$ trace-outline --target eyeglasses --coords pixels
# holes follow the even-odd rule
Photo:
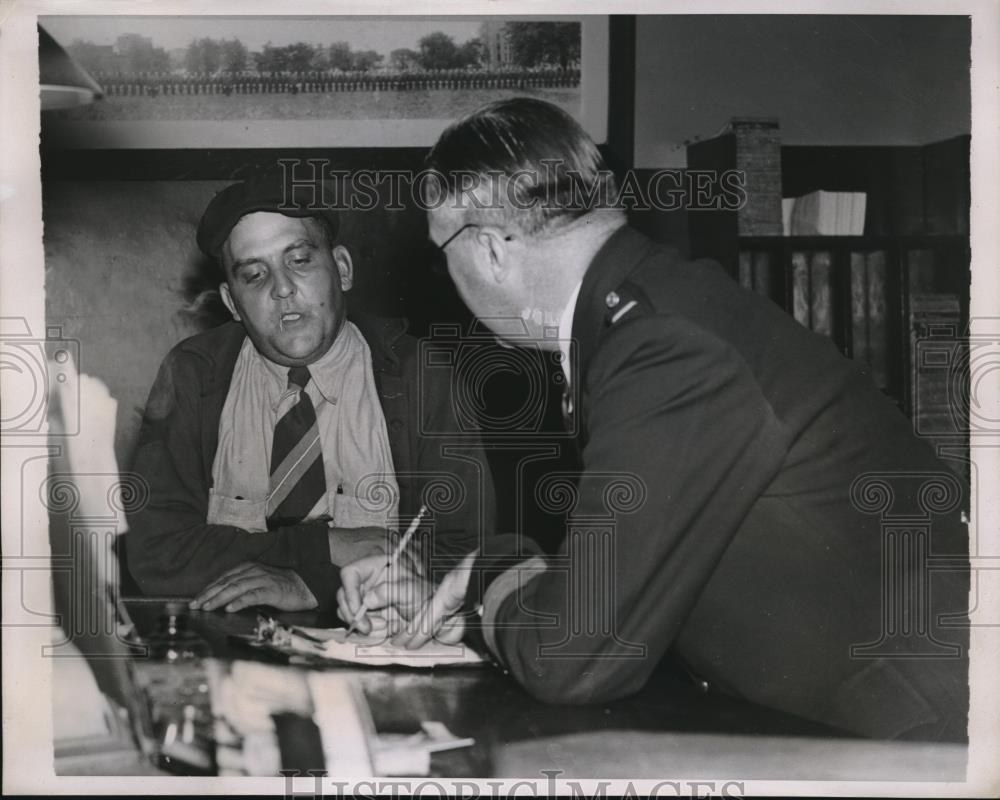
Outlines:
[[[473,223],[467,223],[459,228],[458,230],[443,243],[438,248],[443,251],[451,242],[467,229],[472,228],[478,228],[485,227],[481,224]],[[514,237],[508,234],[504,237],[503,241],[511,241]]]
[[[457,230],[440,245],[435,245],[432,241],[428,240],[431,248],[430,261],[431,271],[436,274],[447,275],[447,257],[444,251],[447,246],[466,230],[470,228],[479,228],[486,227],[482,224],[474,223],[466,223]],[[503,241],[510,241],[514,239],[514,234],[509,234],[503,237]]]

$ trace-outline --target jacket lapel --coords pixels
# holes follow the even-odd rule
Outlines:
[[[211,368],[206,371],[207,379],[203,387],[200,402],[201,414],[202,466],[209,485],[212,480],[212,470],[218,445],[218,429],[222,411],[228,392],[236,362],[246,336],[245,330],[241,324],[231,320],[212,332],[218,334],[212,337],[205,347],[198,349],[199,354],[210,362]]]

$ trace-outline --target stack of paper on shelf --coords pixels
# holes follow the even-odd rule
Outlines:
[[[866,209],[866,192],[831,192],[819,190],[796,198],[784,198],[782,202],[784,236],[836,236],[845,235],[858,236],[863,235]]]

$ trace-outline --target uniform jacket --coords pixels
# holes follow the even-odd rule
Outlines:
[[[912,432],[911,423],[874,385],[862,366],[841,356],[829,339],[808,331],[768,300],[741,289],[712,261],[688,262],[626,226],[612,235],[589,266],[576,304],[573,331],[579,366],[573,377],[583,462],[565,539],[558,556],[509,568],[500,545],[478,564],[486,576],[481,634],[487,647],[535,695],[553,702],[599,702],[636,692],[669,649],[710,686],[752,701],[868,735],[890,738],[916,731],[957,738],[964,732],[965,632],[931,623],[926,633],[953,656],[931,662],[890,657],[935,646],[925,637],[886,638],[885,513],[921,514],[921,474],[951,496],[931,513],[933,550],[950,558],[957,571],[934,573],[932,617],[945,610],[962,614],[966,607],[967,532],[960,519],[961,483]],[[880,512],[871,486],[890,485],[892,510]]]
[[[218,426],[236,360],[246,335],[241,324],[230,322],[180,342],[168,355],[151,390],[139,437],[134,469],[148,484],[148,500],[131,516],[126,551],[130,571],[144,594],[193,596],[220,574],[241,562],[253,561],[298,571],[324,610],[334,606],[340,568],[331,565],[326,523],[318,520],[268,532],[250,533],[233,526],[206,524],[213,463],[218,443]],[[470,552],[477,545],[479,536],[492,532],[495,507],[492,480],[477,432],[460,429],[453,410],[451,380],[440,370],[420,371],[418,342],[405,334],[403,322],[355,314],[350,317],[370,344],[376,385],[385,418],[400,493],[399,512],[404,520],[415,514],[422,503],[445,497],[446,505],[430,506],[434,516],[433,552],[442,557]],[[443,447],[450,442],[460,450],[464,458],[445,457]]]

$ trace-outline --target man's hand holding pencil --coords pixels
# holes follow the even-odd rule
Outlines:
[[[477,552],[470,553],[459,566],[449,572],[436,589],[431,581],[416,573],[407,560],[400,558],[424,513],[422,508],[393,554],[366,557],[345,566],[341,571],[342,586],[338,591],[338,616],[355,630],[367,634],[385,625],[393,644],[413,649],[421,646],[431,639],[447,643],[458,643],[464,633],[464,621],[458,614],[463,604],[471,568]]]

